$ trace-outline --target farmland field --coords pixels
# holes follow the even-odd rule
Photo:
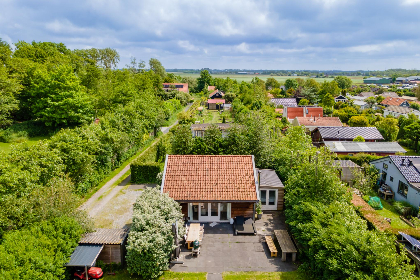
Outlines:
[[[270,77],[274,78],[281,83],[284,83],[287,79],[292,78],[300,78],[307,79],[310,77],[304,76],[277,76],[265,75],[231,74],[212,74],[212,77],[217,78],[224,78],[228,77],[232,79],[236,79],[239,82],[246,81],[244,82],[249,82],[255,77],[257,77],[263,80],[265,80]],[[200,74],[196,73],[171,72],[174,74],[183,77],[189,77],[198,78]],[[349,77],[353,82],[353,84],[362,84],[363,82],[363,77],[361,76],[349,76]],[[314,78],[317,82],[321,83],[324,81],[331,81],[334,79],[332,78]]]

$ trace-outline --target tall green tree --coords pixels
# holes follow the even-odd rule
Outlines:
[[[367,127],[369,124],[369,122],[367,118],[363,116],[352,116],[349,120],[348,122],[349,126],[354,127]]]
[[[387,141],[391,141],[391,142],[396,140],[399,130],[398,124],[398,120],[394,118],[390,118],[389,117],[385,118],[381,121],[377,122],[375,125],[383,136],[386,142]]]
[[[340,89],[344,90],[350,88],[352,84],[352,80],[349,78],[345,76],[336,76],[334,79],[334,80],[337,84]]]
[[[323,98],[322,101],[322,105],[327,108],[332,108],[334,106],[335,100],[334,102],[334,98],[331,94],[327,93]]]
[[[165,68],[164,68],[159,60],[154,58],[151,58],[149,61],[149,66],[151,70],[163,79],[167,76],[166,72]]]
[[[9,76],[6,67],[0,64],[0,128],[8,125],[12,123],[12,113],[18,109],[18,104],[17,95],[21,89],[21,85],[16,79]]]
[[[213,79],[208,70],[202,70],[200,73],[200,77],[197,78],[197,91],[200,92],[204,90],[208,85],[212,85],[213,83]]]
[[[286,91],[290,89],[292,89],[296,90],[298,87],[299,86],[297,81],[295,80],[297,79],[288,79],[285,81],[285,85]]]
[[[413,123],[404,127],[405,133],[407,137],[413,141],[413,147],[416,152],[420,151],[419,150],[418,144],[420,139],[420,121],[418,120]]]

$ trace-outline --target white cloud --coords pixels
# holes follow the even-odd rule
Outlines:
[[[408,5],[420,4],[420,0],[404,0],[403,3],[403,4]]]
[[[180,40],[179,42],[178,40],[178,45],[182,48],[189,51],[198,51],[199,49],[199,48],[195,46],[188,41],[186,41]]]

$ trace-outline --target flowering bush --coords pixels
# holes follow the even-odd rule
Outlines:
[[[129,272],[138,274],[145,279],[151,279],[156,278],[162,274],[163,270],[167,269],[169,258],[172,250],[176,248],[172,231],[172,224],[178,220],[179,236],[184,236],[185,230],[180,205],[166,194],[161,194],[158,187],[154,189],[146,189],[138,199],[134,205],[133,222],[126,247],[127,251],[127,268]]]

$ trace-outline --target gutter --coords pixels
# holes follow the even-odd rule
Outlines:
[[[259,201],[260,200],[258,188],[258,184],[256,172],[257,172],[255,166],[254,155],[252,155],[252,160],[254,175],[255,188],[256,192],[257,201]]]

